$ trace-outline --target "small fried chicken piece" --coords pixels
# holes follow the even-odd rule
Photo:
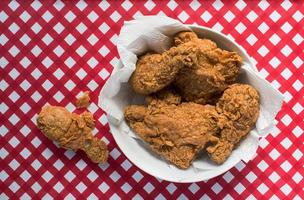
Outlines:
[[[214,140],[214,135],[218,132],[217,119],[218,115],[214,106],[196,104],[194,103],[187,103],[175,104],[176,102],[171,103],[165,99],[164,100],[156,99],[151,100],[148,107],[137,105],[128,106],[125,110],[125,119],[134,131],[144,142],[148,144],[153,151],[178,167],[182,169],[188,168],[197,156],[200,150],[202,150],[208,142]]]
[[[175,79],[174,84],[185,100],[203,104],[209,103],[213,103],[215,98],[221,94],[228,86],[230,84],[234,82],[240,71],[240,63],[242,59],[237,53],[224,50],[217,48],[216,44],[210,40],[198,38],[194,32],[182,32],[175,36],[175,43],[181,52],[186,51],[188,52],[184,63],[186,67],[181,68]]]
[[[220,116],[219,119],[219,125],[221,129],[219,142],[214,142],[214,145],[207,148],[207,153],[208,151],[210,157],[215,163],[220,164],[224,162],[228,158],[231,153],[233,148],[247,135],[254,126],[258,118],[259,114],[259,95],[257,91],[252,86],[244,84],[233,84],[226,89],[216,105],[216,109]]]
[[[37,125],[44,135],[50,139],[58,143],[62,147],[66,149],[70,149],[76,151],[79,149],[84,151],[91,160],[95,163],[103,163],[107,161],[108,156],[108,152],[106,144],[102,141],[94,137],[91,132],[95,126],[95,122],[91,113],[85,112],[80,115],[68,112],[65,108],[56,106],[45,106],[41,111],[37,119]]]
[[[183,65],[182,60],[181,62],[182,57],[178,53],[176,47],[172,47],[171,49],[161,54],[151,54],[149,53],[139,58],[136,65],[136,69],[133,73],[131,77],[130,82],[135,92],[147,95],[158,91],[162,89],[171,83],[174,79],[179,70]]]
[[[89,91],[85,91],[83,95],[77,99],[76,103],[76,107],[79,108],[87,108],[89,105],[90,104],[90,100]]]

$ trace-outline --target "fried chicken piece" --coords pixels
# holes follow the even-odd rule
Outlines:
[[[214,106],[195,104],[197,103],[181,103],[177,101],[176,94],[169,95],[168,93],[161,99],[153,97],[148,100],[148,107],[137,105],[128,106],[125,110],[125,118],[129,125],[140,138],[149,145],[153,151],[178,167],[182,169],[188,168],[197,155],[205,146],[208,142],[214,140],[214,136],[218,131],[217,119],[218,115]],[[173,102],[172,99],[176,99]]]
[[[131,77],[130,82],[135,92],[146,95],[149,94],[154,93],[164,88],[170,84],[175,78],[180,69],[185,66],[189,59],[189,55],[193,49],[188,45],[183,46],[183,44],[179,47],[172,47],[167,51],[163,52],[162,54],[150,53],[140,57],[137,62],[136,68]],[[216,44],[210,40],[206,40],[198,39],[197,41],[200,45],[196,46],[202,49],[215,48]],[[194,34],[196,38],[198,37]]]
[[[237,53],[224,50],[217,48],[216,44],[210,40],[198,38],[194,32],[181,32],[174,37],[175,43],[181,52],[186,51],[188,52],[184,64],[186,67],[181,68],[175,79],[174,84],[185,100],[203,104],[209,103],[213,103],[216,98],[228,87],[228,85],[234,82],[240,71],[240,63],[242,59]]]
[[[87,108],[89,105],[90,104],[90,100],[89,91],[85,91],[83,95],[77,99],[76,103],[76,107],[79,108]]]
[[[216,109],[218,113],[224,116],[229,120],[230,124],[224,121],[222,127],[228,126],[232,126],[237,130],[239,130],[238,135],[233,135],[228,133],[222,134],[223,138],[235,144],[239,142],[239,141],[244,135],[243,133],[247,134],[252,128],[255,124],[258,118],[259,114],[259,95],[256,89],[249,85],[245,84],[233,84],[226,90],[223,95],[219,100],[216,106]]]
[[[204,104],[210,103],[210,99],[214,99],[226,89],[228,85],[234,82],[240,70],[241,57],[234,52],[225,51],[217,47],[216,43],[208,39],[199,39],[196,34],[192,32],[181,32],[175,36],[174,41],[176,46],[172,47],[167,51],[161,54],[147,54],[139,58],[134,73],[132,74],[130,82],[135,92],[146,95],[149,94],[154,93],[164,88],[173,82],[183,97],[187,101],[193,101]]]
[[[91,132],[95,126],[95,122],[91,113],[85,112],[80,115],[68,112],[65,108],[56,106],[45,106],[41,111],[37,119],[37,125],[44,135],[50,139],[58,143],[62,147],[66,149],[70,149],[76,151],[79,149],[84,151],[91,160],[95,163],[103,163],[107,161],[108,155],[108,151],[105,143],[99,139],[94,137]]]
[[[176,47],[172,47],[171,49],[161,54],[151,54],[149,53],[139,58],[136,65],[136,69],[133,73],[131,77],[130,82],[135,92],[142,94],[150,94],[158,91],[162,89],[171,83],[174,79],[179,70],[183,65],[182,61],[182,57],[178,54],[178,50]]]
[[[216,109],[220,116],[219,119],[219,127],[221,128],[220,137],[219,141],[215,141],[213,145],[207,148],[207,153],[208,151],[210,157],[215,163],[220,164],[224,162],[228,158],[232,151],[235,146],[237,146],[241,139],[243,139],[250,131],[254,126],[258,118],[259,114],[259,95],[257,91],[252,86],[244,84],[233,84],[226,89],[216,105]]]

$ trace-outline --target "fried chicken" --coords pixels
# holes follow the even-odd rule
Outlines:
[[[226,89],[216,105],[216,109],[219,115],[219,126],[221,130],[220,132],[219,141],[214,141],[214,145],[207,148],[207,153],[208,151],[210,157],[215,163],[220,164],[224,162],[228,158],[232,151],[234,147],[236,147],[240,141],[242,139],[247,135],[254,126],[258,118],[259,114],[259,95],[257,91],[252,86],[244,84],[233,84]]]
[[[183,97],[187,101],[192,101],[203,104],[210,103],[210,101],[217,97],[226,89],[228,85],[234,82],[239,73],[240,69],[239,63],[241,62],[241,57],[234,52],[226,51],[216,47],[218,46],[212,40],[198,38],[196,34],[192,32],[180,32],[174,39],[175,46],[161,54],[147,54],[139,58],[134,72],[130,81],[135,92],[147,95],[158,91],[164,88],[173,82]]]
[[[186,50],[188,53],[184,63],[185,67],[182,67],[176,77],[174,83],[178,90],[186,101],[192,101],[203,104],[210,103],[214,103],[214,101],[228,86],[230,84],[234,82],[240,71],[240,63],[242,59],[237,53],[224,50],[217,48],[216,44],[210,40],[198,38],[194,32],[181,32],[174,38],[175,44],[181,51]]]
[[[125,118],[127,122],[134,131],[153,151],[183,170],[189,167],[200,151],[206,150],[211,160],[218,164],[222,164],[229,157],[233,150],[255,125],[259,114],[259,93],[252,87],[245,84],[234,84],[240,70],[241,57],[236,53],[220,49],[214,42],[208,39],[201,39],[193,32],[180,32],[174,38],[174,46],[161,54],[147,54],[139,58],[136,69],[131,78],[130,82],[135,92],[146,95],[147,106],[139,105],[128,106],[125,110]]]
[[[76,107],[79,108],[87,108],[89,105],[90,104],[90,100],[89,91],[85,91],[83,95],[77,99],[76,103]]]
[[[84,151],[91,160],[95,163],[103,163],[107,161],[108,155],[108,151],[105,143],[99,139],[94,137],[91,132],[95,126],[95,122],[91,113],[85,112],[80,115],[75,114],[68,111],[63,107],[51,106],[45,106],[41,111],[37,119],[37,125],[44,135],[50,139],[58,143],[62,147],[66,149],[70,149],[76,151],[79,149]]]
[[[172,47],[170,50],[165,52],[161,54],[153,54],[149,53],[139,58],[136,65],[136,69],[133,73],[131,77],[130,82],[135,92],[142,94],[150,94],[158,91],[162,89],[171,83],[174,79],[179,70],[183,65],[182,61],[182,57],[178,54],[178,50],[176,47]]]
[[[142,140],[148,144],[153,151],[178,167],[182,169],[188,168],[199,152],[204,148],[207,143],[214,140],[214,136],[219,130],[217,123],[218,116],[214,106],[206,105],[202,105],[194,103],[180,103],[180,97],[175,94],[169,93],[165,91],[160,96],[148,97],[148,107],[137,105],[128,106],[125,110],[125,118],[126,120],[134,131]]]
[[[152,150],[180,168],[185,169],[189,167],[199,152],[207,147],[206,150],[211,160],[218,164],[222,164],[230,155],[233,150],[238,144],[250,131],[256,123],[259,113],[259,93],[252,87],[245,84],[233,84],[227,88],[215,106],[207,105],[203,105],[191,102],[182,102],[180,96],[173,90],[167,88],[145,98],[149,106],[135,105],[128,106],[125,110],[125,119],[137,135],[150,146]]]

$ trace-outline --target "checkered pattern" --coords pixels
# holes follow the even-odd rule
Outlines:
[[[97,197],[105,199],[145,199],[149,198],[162,199],[231,199],[239,196],[243,199],[303,199],[304,171],[303,167],[304,93],[304,44],[303,39],[304,7],[301,1],[227,1],[221,0],[200,2],[196,1],[150,1],[127,1],[54,2],[0,1],[1,38],[0,71],[1,120],[0,127],[1,141],[0,146],[1,156],[0,174],[1,182],[0,199],[26,199],[33,197],[40,199],[62,198],[71,199],[96,199]],[[286,103],[277,117],[278,126],[267,138],[262,139],[255,159],[246,164],[241,162],[224,174],[208,181],[190,184],[177,184],[159,180],[145,173],[129,162],[117,146],[110,133],[105,114],[97,105],[99,92],[119,59],[115,45],[120,28],[125,20],[132,20],[137,15],[169,15],[186,23],[195,23],[216,29],[234,38],[253,57],[262,76],[284,94]],[[89,109],[98,121],[94,133],[108,144],[110,155],[107,165],[96,165],[89,161],[83,153],[75,153],[61,149],[42,135],[35,125],[37,114],[46,103],[64,106],[71,111],[75,110],[73,103],[77,95],[86,90],[90,90],[93,103]]]

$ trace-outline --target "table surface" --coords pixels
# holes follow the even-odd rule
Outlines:
[[[1,106],[1,121],[0,128],[1,138],[0,199],[28,198],[32,197],[40,199],[63,198],[71,199],[75,198],[145,199],[155,198],[160,199],[230,199],[238,197],[252,199],[300,199],[304,198],[303,188],[304,182],[303,154],[304,128],[303,115],[304,95],[304,44],[303,40],[304,36],[304,5],[299,1],[211,1],[200,3],[196,1],[127,1],[80,2],[70,1],[0,2],[1,40],[0,58],[1,72],[0,86]],[[286,102],[277,116],[277,128],[261,141],[256,157],[248,163],[241,162],[224,174],[205,182],[186,184],[171,183],[157,179],[140,170],[129,161],[119,149],[110,133],[105,113],[97,105],[99,92],[119,59],[115,45],[120,29],[124,21],[141,15],[166,15],[190,24],[195,23],[213,28],[233,37],[254,59],[261,75],[284,94]],[[89,109],[97,121],[94,133],[108,144],[110,155],[107,165],[99,165],[91,163],[82,152],[76,153],[59,148],[40,133],[36,127],[35,120],[42,106],[48,104],[65,106],[70,110],[75,110],[74,103],[77,95],[86,90],[91,91],[92,103]]]

